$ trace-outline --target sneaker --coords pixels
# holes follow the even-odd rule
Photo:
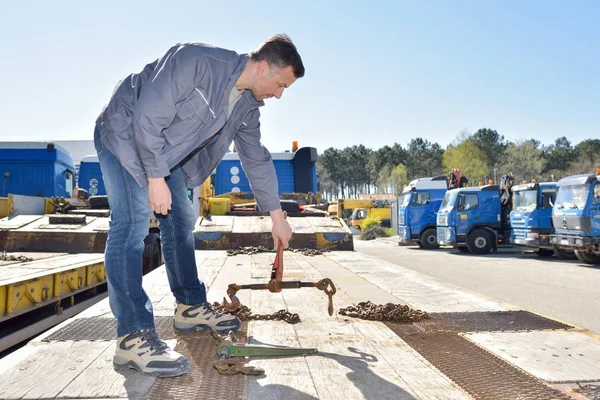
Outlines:
[[[154,329],[143,329],[118,338],[117,343],[116,352],[112,362],[116,370],[121,370],[127,368],[131,368],[143,373],[159,377],[170,377],[182,375],[190,371],[190,365],[188,359],[184,356],[170,349],[167,344],[160,339]]]
[[[185,333],[189,333],[202,330],[207,331],[214,331],[218,333],[227,333],[230,331],[239,331],[241,324],[239,319],[233,315],[229,314],[222,314],[218,312],[207,302],[201,304],[191,306],[178,303],[175,311],[174,324],[174,329],[178,332]]]

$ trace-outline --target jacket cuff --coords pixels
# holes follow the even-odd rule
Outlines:
[[[165,177],[170,175],[170,171],[167,165],[163,165],[152,168],[146,168],[145,166],[146,177],[149,178],[158,178]]]

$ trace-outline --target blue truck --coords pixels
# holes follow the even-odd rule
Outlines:
[[[75,185],[74,180],[75,167],[72,158],[66,150],[56,144],[47,142],[0,142],[0,170],[2,174],[2,183],[0,197],[6,197],[10,194],[44,197],[70,197]]]
[[[513,208],[510,215],[511,235],[511,242],[514,246],[537,251],[538,255],[543,256],[549,256],[554,253],[550,238],[553,231],[551,218],[552,212],[552,206],[556,198],[558,187],[556,183],[547,182],[543,183],[532,182],[513,186]]]
[[[441,204],[448,189],[448,179],[443,175],[441,176],[422,178],[411,181],[397,201],[398,207],[398,228],[399,244],[404,245],[408,245],[415,244],[426,249],[435,249],[439,247],[436,231],[436,214]]]
[[[99,162],[97,155],[88,155],[83,158],[80,164],[78,173],[77,184],[80,189],[83,189],[88,192],[90,196],[102,196],[106,195],[106,191]]]
[[[303,147],[293,152],[271,153],[278,180],[279,188],[279,195],[286,193],[311,193],[316,194],[318,190],[317,182],[316,163],[318,156],[316,148],[312,147]],[[214,194],[219,195],[227,193],[244,192],[251,192],[250,183],[242,168],[241,162],[237,152],[226,153],[216,169],[214,179]]]
[[[500,185],[489,185],[477,187],[467,187],[449,190],[445,195],[437,215],[437,235],[439,244],[452,246],[462,252],[468,252],[476,254],[485,254],[497,249],[499,243],[504,244],[510,242],[510,213],[511,209],[510,192],[510,184]]]
[[[561,249],[574,251],[577,259],[588,264],[600,264],[600,169],[597,169],[595,174],[585,174],[572,176],[561,179],[558,183],[559,189],[552,215],[552,220],[555,232],[551,237],[551,243]]]
[[[541,183],[533,182],[513,186],[513,208],[510,215],[511,235],[511,243],[516,247],[536,251],[539,256],[544,257],[555,255],[559,258],[565,260],[575,259],[575,255],[572,251],[561,249],[551,243],[551,236],[554,232],[552,221],[552,214],[558,191],[558,186],[556,182],[545,182]]]

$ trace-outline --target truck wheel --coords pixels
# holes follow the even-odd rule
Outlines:
[[[474,254],[486,254],[490,252],[493,248],[492,235],[488,231],[481,229],[476,229],[468,235],[467,240],[467,246],[470,252]]]
[[[582,250],[576,250],[574,251],[576,256],[579,260],[588,264],[600,264],[600,255],[597,255],[581,251]]]
[[[538,249],[537,252],[536,252],[539,257],[545,257],[543,258],[551,257],[554,253],[555,252],[551,249]]]
[[[439,243],[438,245],[436,230],[431,228],[427,229],[421,234],[420,239],[421,244],[424,249],[438,249],[439,247]]]
[[[563,260],[573,260],[577,259],[577,258],[573,250],[559,249],[561,248],[555,247],[554,247],[553,251],[555,256],[560,259]]]
[[[457,246],[455,247],[459,252],[464,253],[469,253],[469,251],[468,247],[464,246]]]

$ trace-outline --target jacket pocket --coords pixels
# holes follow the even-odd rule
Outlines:
[[[199,88],[195,88],[191,94],[185,99],[176,105],[176,112],[181,120],[193,119],[197,118],[204,122],[206,122],[212,118],[216,118],[215,113],[210,104],[205,94]]]

